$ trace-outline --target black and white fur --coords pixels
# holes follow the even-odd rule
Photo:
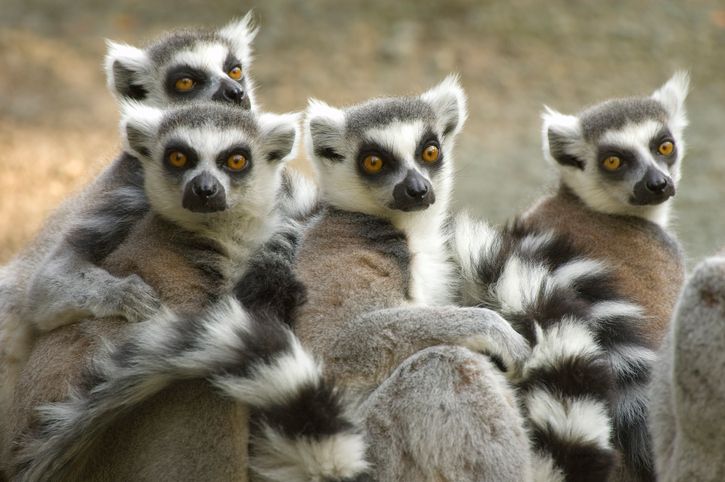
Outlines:
[[[150,317],[160,306],[157,294],[139,276],[115,277],[99,267],[99,263],[123,241],[132,227],[150,208],[143,189],[143,170],[139,160],[125,151],[85,189],[64,203],[50,218],[39,235],[26,250],[0,270],[0,347],[3,363],[0,405],[5,405],[16,374],[27,355],[36,332],[45,332],[86,317],[120,316],[134,322]],[[163,107],[217,99],[241,109],[249,109],[255,106],[252,85],[248,75],[251,58],[251,43],[257,31],[250,14],[216,31],[177,31],[169,33],[142,49],[109,41],[105,64],[109,89],[121,101],[133,100],[148,105]],[[193,71],[198,87],[182,95],[171,92],[173,76],[188,71]],[[236,82],[227,75],[228,66],[242,65],[244,76]],[[294,205],[295,187],[305,185],[293,183],[287,204]],[[225,88],[240,91],[245,95],[224,96]]]
[[[685,153],[684,130],[688,123],[684,103],[689,87],[689,75],[681,70],[649,97],[613,99],[594,106],[576,115],[564,115],[548,107],[543,116],[543,150],[545,156],[559,171],[563,183],[591,209],[608,214],[637,216],[657,224],[666,229],[670,220],[671,201],[681,176],[681,162]],[[602,167],[602,161],[612,155],[620,156],[623,166],[612,173]],[[674,152],[667,156],[660,154],[656,148],[663,142],[668,140],[674,143]]]
[[[323,375],[321,366],[303,349],[291,331],[276,319],[263,316],[260,311],[251,315],[236,299],[229,297],[220,301],[204,314],[193,316],[181,316],[166,312],[133,328],[134,334],[120,346],[108,346],[97,355],[91,368],[86,374],[85,385],[66,401],[41,408],[42,424],[34,440],[25,447],[21,455],[26,460],[17,480],[64,480],[80,468],[83,454],[117,418],[176,381],[197,378],[207,378],[223,395],[250,407],[252,411],[250,465],[259,480],[281,481],[343,481],[362,480],[367,469],[364,438],[358,430],[341,393]]]
[[[419,97],[406,97],[372,100],[360,105],[341,110],[316,100],[310,101],[306,119],[306,142],[318,174],[322,201],[339,210],[361,213],[387,220],[405,234],[412,261],[410,299],[416,305],[440,305],[450,302],[455,283],[449,257],[445,250],[449,234],[446,225],[452,191],[454,141],[467,117],[465,95],[455,76],[451,76]],[[365,155],[378,154],[386,164],[381,173],[370,176],[361,171],[360,165]],[[427,166],[420,159],[422,146],[432,141],[441,149],[441,160],[434,166]],[[405,194],[398,194],[412,185],[425,185],[426,193],[419,206],[400,205],[407,202]]]
[[[226,252],[225,263],[209,264],[220,272],[219,293],[228,292],[240,276],[234,290],[237,298],[226,297],[202,314],[181,316],[167,310],[133,328],[130,338],[118,346],[109,346],[98,354],[82,385],[68,401],[41,408],[41,428],[20,449],[20,480],[55,480],[68,478],[81,469],[88,450],[117,418],[177,380],[207,378],[226,395],[252,408],[252,468],[262,480],[357,480],[366,473],[365,444],[346,411],[341,393],[323,377],[321,368],[302,348],[284,324],[304,296],[304,288],[296,283],[290,269],[300,228],[293,220],[281,226],[275,199],[282,176],[282,166],[295,152],[298,124],[296,115],[255,114],[219,104],[202,104],[165,111],[133,103],[125,105],[121,129],[125,147],[143,164],[146,192],[152,212],[215,246],[210,255]],[[213,179],[217,187],[213,211],[205,204],[187,202],[199,179]],[[229,155],[242,151],[250,162],[244,172],[229,172],[222,163]],[[166,162],[170,149],[185,153],[191,162],[179,169]]]
[[[488,307],[500,313],[531,343],[533,350],[514,383],[518,388],[521,406],[527,419],[535,456],[535,480],[546,481],[581,480],[606,480],[618,464],[620,456],[646,474],[652,463],[646,423],[647,389],[654,354],[642,336],[640,328],[645,321],[641,308],[620,295],[604,264],[586,257],[566,238],[551,232],[533,230],[516,221],[501,232],[461,214],[455,221],[455,255],[461,269],[463,305]]]

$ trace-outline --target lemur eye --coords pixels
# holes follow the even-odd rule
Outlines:
[[[621,166],[621,160],[619,157],[615,156],[608,156],[602,163],[604,168],[609,171],[614,171],[620,168]]]
[[[183,168],[187,163],[187,156],[181,152],[177,151],[174,151],[169,154],[168,160],[170,165],[177,168]]]
[[[240,154],[235,154],[228,157],[226,164],[229,169],[235,171],[240,171],[247,167],[248,162],[247,159],[244,155]]]
[[[662,155],[667,156],[671,155],[674,149],[674,146],[673,142],[669,141],[665,141],[660,144],[658,148],[658,152]]]
[[[188,77],[184,77],[179,79],[175,82],[175,89],[180,92],[186,92],[191,90],[195,85],[195,81]]]
[[[228,76],[234,80],[238,80],[242,78],[242,68],[239,66],[237,66],[228,71]]]
[[[375,155],[370,155],[365,157],[363,161],[363,168],[366,173],[371,174],[375,174],[381,171],[383,166],[384,162],[381,158]]]
[[[422,159],[427,163],[434,163],[438,161],[440,157],[440,152],[439,148],[435,145],[431,144],[424,149],[422,153]]]

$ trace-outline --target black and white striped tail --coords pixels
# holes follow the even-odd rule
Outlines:
[[[530,434],[535,451],[536,481],[606,480],[619,463],[624,463],[630,471],[647,480],[652,474],[652,455],[646,423],[646,388],[654,355],[640,332],[644,317],[640,308],[620,296],[604,264],[588,258],[567,239],[550,232],[536,231],[517,221],[500,231],[462,216],[456,220],[454,250],[463,278],[462,295],[464,304],[484,306],[496,310],[530,341],[533,347],[532,354],[516,384],[519,389],[521,406],[529,424]]]
[[[249,406],[252,414],[250,460],[251,468],[263,479],[274,481],[303,481],[314,480],[337,481],[362,480],[366,479],[365,442],[347,411],[342,394],[323,376],[321,367],[302,347],[290,330],[275,319],[262,319],[250,316],[236,299],[228,298],[221,301],[201,317],[181,317],[168,312],[137,326],[138,330],[130,339],[117,347],[107,347],[95,360],[84,384],[67,401],[41,407],[41,426],[18,450],[19,471],[16,480],[29,481],[69,480],[82,467],[83,457],[113,421],[174,381],[183,379],[206,378],[227,396]]]

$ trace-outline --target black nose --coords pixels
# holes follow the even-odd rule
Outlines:
[[[190,180],[186,186],[182,202],[183,207],[193,212],[208,213],[226,210],[226,198],[224,188],[216,178],[211,174],[207,172],[203,172]]]
[[[389,206],[393,209],[408,211],[423,210],[435,202],[435,197],[432,186],[428,180],[415,170],[410,169],[403,180],[394,187],[393,192],[393,203]]]
[[[216,93],[212,96],[212,100],[228,102],[239,104],[243,103],[246,96],[245,90],[240,85],[235,82],[227,81],[223,81]]]
[[[667,187],[669,183],[668,179],[664,176],[660,176],[649,180],[646,183],[646,187],[650,192],[658,194],[664,192]]]

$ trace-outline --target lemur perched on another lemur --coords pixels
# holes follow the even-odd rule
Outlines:
[[[476,225],[464,217],[457,221],[456,251],[464,279],[463,304],[487,306],[503,313],[534,345],[532,359],[525,365],[523,378],[517,382],[537,452],[537,466],[552,473],[544,479],[592,477],[651,481],[654,477],[653,457],[647,427],[647,390],[655,349],[666,330],[683,275],[683,263],[678,243],[665,229],[684,151],[682,135],[686,122],[683,102],[687,93],[687,75],[680,72],[650,97],[610,100],[571,117],[548,110],[544,117],[544,153],[561,172],[560,192],[542,200],[500,235],[484,224]],[[615,451],[623,460],[615,464]]]
[[[528,480],[530,476],[529,446],[513,392],[499,368],[484,353],[492,355],[511,372],[515,373],[529,355],[528,343],[505,320],[490,310],[453,306],[457,282],[448,251],[448,208],[452,189],[454,141],[466,118],[465,96],[456,79],[452,77],[420,96],[376,99],[342,110],[311,100],[305,125],[306,145],[318,171],[324,208],[305,231],[296,259],[296,273],[307,289],[307,302],[298,308],[293,326],[303,345],[322,358],[330,375],[361,398],[359,412],[369,437],[370,461],[379,480],[457,480]]]
[[[21,254],[0,270],[0,353],[3,376],[7,378],[20,368],[32,344],[33,335],[90,316],[121,316],[130,321],[140,321],[159,309],[158,295],[142,279],[135,275],[117,278],[98,266],[124,239],[132,227],[148,210],[148,201],[144,195],[142,170],[138,160],[124,151],[83,190],[66,201],[49,217],[40,233]],[[256,33],[249,15],[215,32],[181,31],[167,34],[143,49],[109,42],[105,65],[109,88],[119,100],[134,100],[159,107],[213,99],[245,109],[254,107],[253,94],[247,73],[251,59],[250,44]]]
[[[41,338],[19,387],[18,403],[34,406],[61,401],[42,408],[39,422],[33,422],[29,407],[16,413],[13,434],[14,463],[8,471],[18,480],[247,480],[248,463],[264,481],[361,480],[367,468],[364,443],[336,387],[324,379],[320,367],[282,323],[288,321],[288,306],[298,304],[304,288],[289,281],[293,273],[276,273],[264,266],[264,254],[254,254],[265,243],[284,243],[286,232],[272,236],[282,220],[276,203],[284,162],[294,156],[298,116],[251,113],[219,104],[192,106],[166,111],[135,105],[126,108],[121,131],[127,151],[141,161],[150,211],[133,229],[125,241],[104,260],[103,267],[115,274],[135,273],[147,280],[168,306],[180,315],[167,311],[137,325],[101,318],[64,327]],[[254,286],[244,272],[264,268],[268,286]],[[217,398],[206,384],[191,381],[207,378],[230,399]],[[80,338],[69,347],[81,353],[80,362],[66,353],[67,337]],[[251,411],[251,458],[247,460],[247,410]],[[251,295],[277,289],[273,304]],[[99,347],[99,336],[113,339],[113,344]],[[86,369],[85,356],[95,352],[94,363]],[[226,294],[233,290],[246,306]],[[67,383],[76,388],[67,399]]]

